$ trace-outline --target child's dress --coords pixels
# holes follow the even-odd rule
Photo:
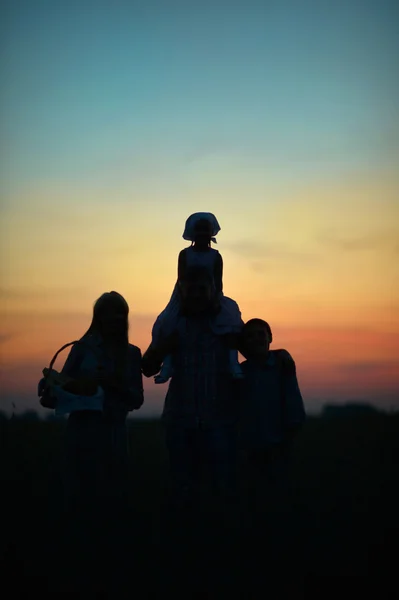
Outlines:
[[[241,330],[242,324],[241,313],[236,302],[220,293],[220,301],[221,309],[214,324],[215,333],[222,335],[229,333],[237,333]],[[180,299],[178,286],[178,282],[176,282],[171,298],[167,306],[159,316],[153,327],[152,334],[153,343],[156,345],[159,339],[161,324],[164,335],[172,332],[175,328],[179,314],[180,306]],[[196,251],[192,245],[191,247],[186,248],[186,267],[205,267],[213,277],[215,262],[219,253],[216,249],[210,248],[205,251]],[[172,356],[167,356],[164,360],[160,373],[155,379],[155,383],[165,383],[172,376]],[[230,367],[233,378],[242,378],[242,372],[238,360],[238,354],[236,350],[230,350]],[[202,216],[205,213],[195,213]]]
[[[195,251],[193,247],[189,247],[185,249],[186,259],[186,268],[195,267],[205,267],[213,277],[214,267],[218,251],[210,247],[206,252],[201,252]],[[169,303],[161,314],[163,319],[170,319],[172,322],[177,316],[180,309],[180,299],[178,286],[178,282],[176,282]]]

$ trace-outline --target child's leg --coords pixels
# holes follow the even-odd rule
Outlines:
[[[154,379],[155,383],[159,384],[164,383],[165,383],[169,380],[173,373],[172,362],[172,357],[171,355],[167,355],[164,359],[160,372]]]
[[[230,371],[233,377],[236,378],[240,378],[240,379],[244,377],[241,367],[238,360],[238,351],[232,348],[229,352],[229,361]]]

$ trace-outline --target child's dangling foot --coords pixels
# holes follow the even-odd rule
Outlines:
[[[156,376],[154,378],[155,383],[158,384],[166,383],[172,376],[173,373],[172,356],[168,355],[169,356],[166,356],[162,365],[160,373]]]
[[[230,371],[234,379],[242,379],[244,378],[244,374],[238,361],[238,354],[236,350],[230,350],[229,355],[229,361]]]

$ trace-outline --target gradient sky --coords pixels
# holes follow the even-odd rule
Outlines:
[[[395,1],[382,0],[168,1],[8,0],[2,3],[1,182],[1,371],[3,408],[36,408],[36,384],[42,369],[62,344],[81,335],[89,324],[93,302],[102,292],[114,289],[123,293],[131,306],[131,341],[145,350],[149,342],[152,323],[169,299],[174,283],[185,218],[194,211],[214,211],[222,227],[217,242],[225,263],[224,290],[240,304],[244,320],[258,315],[272,323],[276,347],[286,347],[296,360],[306,406],[313,411],[326,401],[367,400],[384,407],[399,406],[399,80],[399,12]],[[147,401],[143,414],[159,414],[165,389],[146,381]]]

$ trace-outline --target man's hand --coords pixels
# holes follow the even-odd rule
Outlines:
[[[179,342],[179,335],[177,329],[169,335],[161,339],[161,341],[155,346],[152,342],[142,357],[142,372],[145,377],[152,377],[160,371],[163,360],[167,355],[172,353],[177,349]]]

